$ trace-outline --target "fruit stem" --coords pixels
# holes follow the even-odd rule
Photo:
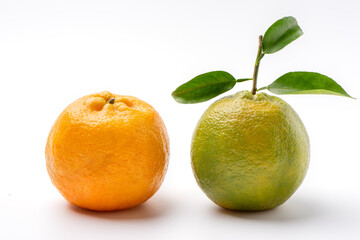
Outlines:
[[[111,97],[109,101],[107,102],[110,104],[114,104],[115,102],[115,98]]]
[[[257,79],[258,73],[260,62],[262,58],[265,55],[262,52],[262,43],[263,37],[261,34],[259,37],[259,43],[257,55],[254,68],[253,77],[253,84],[251,92],[254,96],[256,94],[257,90]]]

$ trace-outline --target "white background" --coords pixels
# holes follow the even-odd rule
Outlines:
[[[309,133],[311,144],[311,162],[307,177],[297,192],[283,205],[273,210],[254,213],[246,213],[225,211],[208,200],[197,185],[192,174],[189,155],[192,132],[200,116],[213,101],[192,105],[180,105],[171,98],[171,92],[179,85],[199,74],[214,70],[226,70],[238,78],[251,77],[257,46],[257,38],[277,19],[290,15],[296,17],[304,32],[303,36],[280,52],[263,58],[259,75],[259,87],[269,84],[283,73],[296,70],[316,71],[332,77],[352,96],[360,98],[359,60],[360,52],[360,4],[358,0],[310,0],[296,1],[282,0],[232,1],[228,0],[136,1],[77,1],[73,0],[53,1],[30,1],[0,0],[0,79],[1,83],[0,156],[0,239],[234,239],[360,239],[360,127],[360,101],[334,96],[317,96],[300,95],[283,97],[300,115]],[[111,213],[99,213],[83,210],[70,206],[52,185],[45,169],[44,149],[48,133],[55,119],[66,106],[81,96],[104,90],[139,97],[154,106],[162,116],[167,127],[171,142],[171,158],[168,172],[162,187],[152,199],[137,208]],[[230,93],[251,88],[250,83],[237,84]]]

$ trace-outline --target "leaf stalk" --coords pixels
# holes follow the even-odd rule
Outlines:
[[[252,78],[242,78],[240,79],[236,79],[236,82],[242,82],[250,80],[252,80]]]

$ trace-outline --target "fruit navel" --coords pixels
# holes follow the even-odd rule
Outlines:
[[[110,104],[114,104],[115,102],[115,98],[111,97],[109,101],[107,102]]]

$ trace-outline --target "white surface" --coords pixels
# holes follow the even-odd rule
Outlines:
[[[238,78],[251,76],[257,45],[257,38],[276,20],[287,15],[295,16],[306,34],[280,52],[263,58],[259,75],[259,87],[270,83],[284,73],[294,70],[318,71],[332,77],[354,97],[360,98],[359,63],[360,49],[359,44],[360,4],[357,0],[249,1],[195,1],[106,1],[26,1],[0,0],[0,79],[1,83],[0,154],[0,239],[266,239],[360,239],[360,173],[359,137],[360,108],[359,100],[330,96],[282,96],[299,114],[308,130],[311,142],[311,162],[307,177],[297,192],[282,206],[273,210],[255,213],[239,213],[222,210],[207,199],[195,183],[190,167],[189,148],[192,132],[201,114],[213,101],[195,105],[179,105],[169,95],[176,87],[198,74],[213,70],[227,70]],[[163,186],[153,198],[139,208],[113,213],[98,213],[81,210],[70,206],[51,184],[45,168],[44,147],[50,127],[65,106],[81,96],[106,89],[115,93],[136,96],[152,104],[161,114],[167,126],[171,142],[171,156],[169,170]],[[250,88],[250,83],[238,84],[231,93]]]

